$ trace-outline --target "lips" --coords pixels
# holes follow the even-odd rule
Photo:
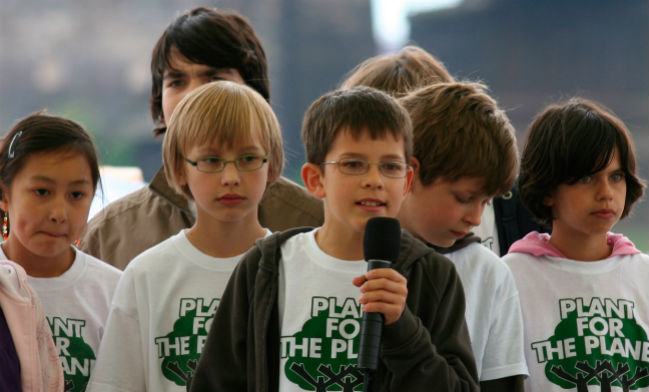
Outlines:
[[[372,211],[380,209],[386,206],[386,203],[380,200],[376,199],[363,199],[361,200],[356,202],[355,204],[366,210],[368,210]]]
[[[231,205],[238,204],[244,201],[245,197],[241,195],[237,194],[225,194],[217,199],[218,202],[225,205]]]
[[[54,238],[58,238],[65,237],[66,235],[65,233],[57,234],[58,233],[54,233],[42,231],[40,233],[43,235]]]
[[[451,234],[454,236],[459,239],[464,237],[469,233],[467,232],[463,232],[455,231],[451,230]]]
[[[595,211],[591,214],[599,218],[606,219],[610,219],[615,217],[616,215],[614,210],[610,209],[603,209]]]

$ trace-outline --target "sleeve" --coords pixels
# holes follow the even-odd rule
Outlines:
[[[528,375],[524,351],[523,322],[518,292],[511,272],[508,268],[496,292],[493,301],[494,307],[491,322],[489,326],[489,334],[483,357],[481,380],[487,380],[498,379],[516,375]]]
[[[255,358],[247,358],[248,349],[247,344],[248,340],[249,314],[251,306],[248,295],[249,290],[252,290],[253,284],[248,278],[250,269],[256,269],[253,262],[261,256],[254,247],[241,261],[235,269],[225,289],[214,318],[190,387],[188,390],[192,392],[211,391],[231,392],[247,391],[247,385],[248,363]]]
[[[417,307],[426,315],[423,319],[414,314],[408,306],[399,320],[385,328],[382,350],[382,358],[390,374],[389,391],[429,391],[433,385],[439,391],[478,391],[477,374],[464,315],[465,303],[463,289],[457,273],[451,264],[450,268],[436,268],[431,275],[435,278],[425,282],[426,277],[418,277],[425,280],[413,290],[409,287],[409,296],[416,296],[416,302],[424,304]],[[438,260],[425,259],[422,264],[435,263],[440,264]],[[442,287],[435,288],[434,283]],[[423,274],[424,270],[418,269]]]
[[[100,391],[124,392],[129,391],[146,391],[145,375],[147,371],[139,317],[137,303],[134,277],[130,270],[126,270],[119,281],[108,317],[104,334],[99,349],[96,363],[91,375],[87,390],[91,392]]]

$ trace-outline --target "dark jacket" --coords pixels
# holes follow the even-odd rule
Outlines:
[[[398,321],[384,328],[379,368],[373,376],[372,391],[478,391],[477,374],[464,316],[464,295],[460,280],[452,263],[403,231],[399,259],[394,266],[408,281],[407,307]],[[220,303],[191,385],[191,391],[259,391],[277,391],[279,383],[280,333],[277,298],[278,294],[278,268],[281,257],[281,245],[291,236],[311,229],[301,228],[278,233],[257,242],[234,271]]]
[[[494,198],[493,203],[494,210],[499,242],[500,256],[507,254],[509,247],[516,241],[522,238],[531,231],[544,232],[548,232],[548,229],[534,220],[532,215],[522,204],[518,195],[518,183],[516,182],[510,191],[501,197]]]

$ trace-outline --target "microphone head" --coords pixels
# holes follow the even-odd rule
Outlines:
[[[386,217],[375,217],[368,220],[365,230],[363,244],[364,256],[365,260],[372,260],[372,259],[389,261],[393,263],[397,261],[400,251],[401,233],[400,224],[397,219]]]

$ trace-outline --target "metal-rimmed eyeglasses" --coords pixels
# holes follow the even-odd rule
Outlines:
[[[251,172],[260,169],[268,160],[270,153],[264,157],[250,154],[240,156],[232,160],[226,160],[217,156],[210,156],[202,158],[196,161],[191,160],[185,157],[184,158],[189,164],[197,168],[198,171],[209,173],[215,173],[222,172],[228,163],[233,163],[239,172]]]
[[[322,162],[322,165],[335,164],[341,173],[351,175],[361,175],[365,174],[369,171],[370,165],[375,164],[377,165],[381,174],[389,178],[402,178],[406,177],[409,169],[409,165],[401,161],[393,161],[371,162],[366,160],[357,158],[345,158],[334,161],[328,161]]]

